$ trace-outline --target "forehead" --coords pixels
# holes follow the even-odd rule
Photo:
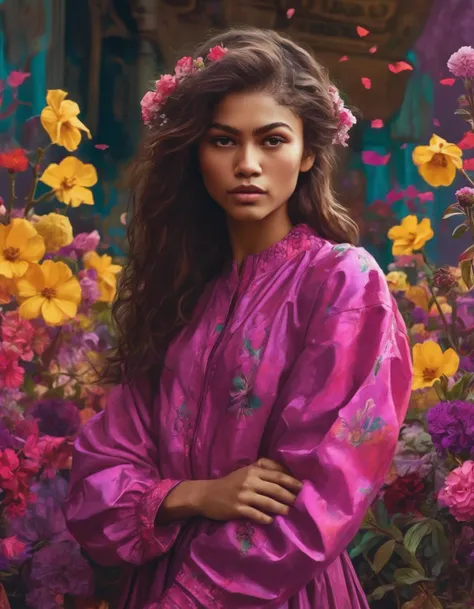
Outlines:
[[[302,122],[300,118],[288,107],[278,104],[274,97],[266,93],[256,92],[241,92],[227,95],[217,106],[213,118],[213,122],[226,124],[244,131],[251,131],[263,125],[275,122],[284,122],[288,124],[296,131],[301,128]]]

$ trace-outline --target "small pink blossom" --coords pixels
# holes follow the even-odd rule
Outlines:
[[[2,203],[4,203],[2,198],[0,196],[0,215],[5,215],[7,212],[5,205]]]
[[[94,230],[89,233],[81,233],[77,234],[71,246],[78,250],[83,254],[91,251],[95,251],[98,246],[100,242],[100,233],[96,230]]]
[[[16,88],[20,86],[30,75],[30,73],[23,72],[19,71],[12,71],[7,77],[7,84],[12,88]]]
[[[447,63],[448,68],[454,76],[461,78],[474,78],[474,49],[470,46],[462,46],[459,50],[452,54]]]
[[[43,473],[43,477],[53,479],[56,475],[58,470],[70,469],[72,456],[72,443],[67,438],[47,436],[41,436],[38,441],[38,447],[42,450],[43,458],[42,464],[44,468]]]
[[[143,120],[146,125],[151,126],[156,118],[156,116],[163,102],[163,96],[155,91],[148,91],[143,97],[141,101],[142,117]]]
[[[33,339],[35,334],[35,330],[31,322],[20,317],[17,310],[4,312],[1,317],[2,319],[1,325],[2,341],[4,345],[9,347],[18,353],[19,358],[25,361],[32,361],[34,354],[32,347]]]
[[[6,345],[0,344],[0,389],[17,389],[22,385],[24,376],[24,369],[19,364],[18,360],[19,358],[18,353]]]
[[[156,83],[156,92],[163,97],[167,97],[173,93],[176,89],[178,84],[176,77],[169,74],[164,74]]]
[[[175,74],[177,79],[181,79],[194,71],[194,66],[192,57],[186,56],[180,59],[176,64],[175,69]]]
[[[20,557],[24,552],[26,548],[26,544],[18,539],[15,535],[11,537],[6,537],[0,541],[0,554],[8,560],[14,560]]]
[[[228,49],[227,48],[222,46],[223,45],[218,45],[211,48],[207,56],[208,61],[214,61],[212,62],[218,61],[228,53]]]
[[[445,483],[438,496],[438,500],[443,507],[448,507],[450,512],[457,521],[461,522],[474,520],[474,461],[468,460],[459,467],[449,473],[445,480]]]
[[[333,139],[333,143],[346,146],[349,138],[349,131],[351,128],[357,121],[355,117],[350,110],[345,107],[343,101],[340,96],[339,92],[336,87],[331,86],[329,90],[330,95],[333,102],[335,113],[338,119],[338,129],[336,134]]]
[[[33,339],[31,347],[36,355],[42,355],[48,346],[51,344],[52,338],[49,333],[47,328],[43,325],[38,325],[42,322],[36,323],[33,322],[34,324],[35,333]]]

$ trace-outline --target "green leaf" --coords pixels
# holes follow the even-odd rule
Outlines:
[[[460,254],[459,261],[466,260],[472,260],[474,257],[474,244],[470,246]]]
[[[414,555],[409,552],[405,547],[401,545],[397,545],[395,548],[395,552],[402,558],[409,567],[413,569],[417,572],[424,578],[426,574],[423,566]]]
[[[379,573],[388,562],[390,559],[393,553],[395,545],[395,540],[389,540],[380,547],[377,551],[374,558],[372,567],[375,573]]]
[[[420,581],[430,581],[414,569],[410,568],[400,568],[395,570],[394,576],[397,583],[409,585],[416,583]]]
[[[474,276],[473,269],[472,260],[464,260],[460,262],[460,266],[462,278],[468,288],[471,289],[474,285]]]
[[[361,529],[372,529],[376,524],[377,526],[377,522],[373,513],[372,509],[369,508],[364,517],[361,527]]]
[[[423,537],[432,531],[433,527],[430,521],[421,521],[413,526],[406,532],[403,543],[405,547],[411,554],[416,555],[416,551]]]
[[[387,592],[395,589],[395,584],[385,584],[387,585],[383,585],[379,586],[375,589],[373,591],[368,597],[369,601],[382,599],[386,593]]]
[[[453,230],[452,235],[453,238],[460,238],[468,229],[468,225],[464,223],[459,225]]]
[[[458,203],[454,203],[447,207],[442,218],[445,219],[458,215],[466,215],[464,211]]]
[[[458,109],[453,113],[456,115],[462,116],[470,119],[471,115],[469,111],[462,108]]]
[[[352,547],[349,552],[350,559],[353,559],[362,553],[370,551],[374,547],[378,544],[379,540],[383,538],[378,532],[374,531],[366,531],[361,535],[359,540],[357,544]]]

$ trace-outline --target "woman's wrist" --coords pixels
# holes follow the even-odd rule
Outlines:
[[[196,516],[201,516],[205,498],[209,493],[209,485],[213,482],[210,480],[200,480],[196,481],[188,480],[180,483],[171,491],[164,500],[157,514],[155,521],[157,525],[164,525]]]

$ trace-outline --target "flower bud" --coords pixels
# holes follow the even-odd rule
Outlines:
[[[457,284],[457,280],[450,270],[446,268],[437,268],[433,275],[433,283],[435,287],[439,289],[441,293],[446,293],[450,290]]]
[[[464,187],[456,191],[456,197],[458,202],[461,207],[466,208],[471,207],[474,203],[474,188],[468,187]]]

